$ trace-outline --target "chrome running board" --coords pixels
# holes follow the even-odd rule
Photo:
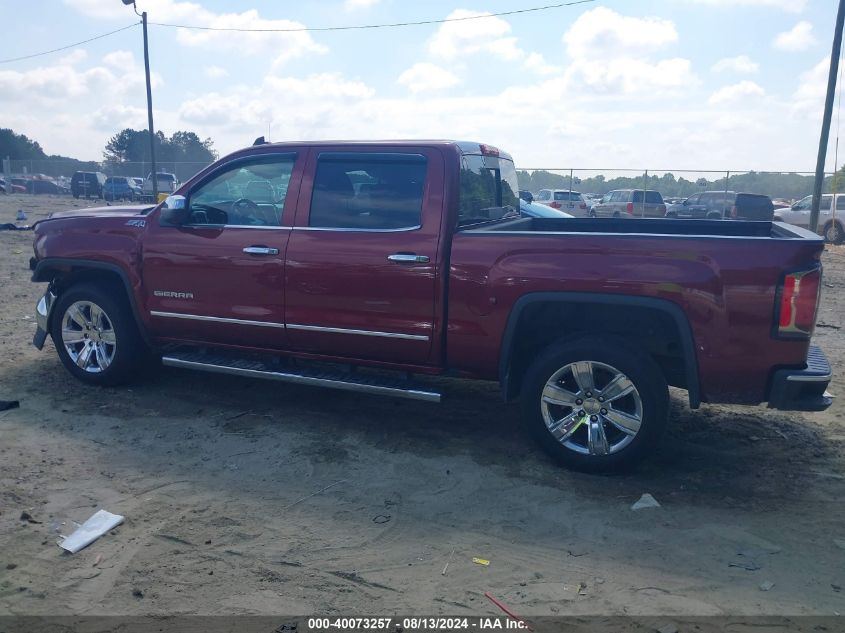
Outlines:
[[[220,355],[194,352],[170,352],[162,358],[162,363],[167,366],[286,382],[303,385],[324,387],[357,392],[434,402],[441,402],[440,392],[429,391],[405,381],[392,381],[368,375],[353,373],[303,370],[299,371],[281,370],[270,367],[260,361],[234,358]]]

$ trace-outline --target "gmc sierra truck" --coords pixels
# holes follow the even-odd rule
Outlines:
[[[829,407],[830,367],[822,352],[811,344],[821,285],[821,237],[781,222],[520,217],[516,171],[510,155],[485,144],[446,141],[261,143],[234,153],[207,167],[158,206],[74,210],[36,223],[32,281],[49,283],[37,307],[36,348],[51,336],[63,364],[76,377],[93,385],[111,385],[131,379],[145,359],[160,357],[163,365],[439,402],[441,394],[413,375],[440,375],[498,381],[505,401],[519,400],[523,422],[550,454],[571,468],[601,472],[631,467],[655,446],[667,422],[669,386],[685,389],[692,409],[703,403],[767,404],[776,409],[816,411]]]

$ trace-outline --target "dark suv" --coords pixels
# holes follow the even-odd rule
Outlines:
[[[79,198],[80,196],[102,198],[103,196],[103,186],[106,180],[106,175],[100,172],[88,172],[76,171],[71,178],[71,192],[74,198]]]
[[[730,191],[707,191],[690,196],[680,204],[670,205],[666,212],[666,217],[688,219],[730,219],[772,221],[774,213],[774,207],[770,197],[761,194],[737,193]]]

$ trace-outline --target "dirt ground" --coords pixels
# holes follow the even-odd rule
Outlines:
[[[445,403],[438,405],[169,369],[127,388],[105,389],[81,385],[63,369],[50,342],[41,353],[31,346],[34,306],[44,286],[30,283],[31,232],[0,232],[0,399],[20,399],[20,408],[0,414],[0,614],[500,614],[482,594],[489,592],[519,614],[830,615],[845,613],[845,407],[840,399],[824,414],[788,414],[757,408],[708,406],[692,413],[680,392],[673,394],[670,431],[658,455],[632,476],[603,477],[571,473],[554,466],[518,427],[515,407],[503,406],[494,384],[448,382]],[[830,247],[825,254],[824,299],[815,341],[825,349],[836,373],[831,392],[845,394],[845,247]],[[75,556],[63,552],[55,543],[100,507],[127,516],[124,524]],[[87,204],[67,198],[0,195],[0,224],[12,221],[19,207],[34,221],[52,210]],[[648,491],[663,507],[633,512],[630,505]],[[473,563],[473,556],[490,560],[489,567]]]

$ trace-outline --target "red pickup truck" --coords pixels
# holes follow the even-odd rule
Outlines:
[[[228,156],[203,170],[159,206],[89,209],[58,213],[35,225],[33,281],[50,283],[38,306],[35,345],[40,349],[49,333],[67,370],[85,382],[102,385],[129,380],[146,358],[160,356],[164,365],[435,401],[441,394],[414,381],[413,375],[442,375],[499,381],[505,401],[519,400],[525,425],[552,455],[569,467],[595,471],[629,468],[655,446],[667,421],[669,386],[686,389],[692,409],[704,402],[760,404],[787,410],[821,410],[829,407],[830,366],[820,350],[810,345],[820,292],[822,239],[808,231],[780,223],[700,220],[555,218],[521,217],[515,168],[509,155],[484,144],[444,141],[259,144]]]

